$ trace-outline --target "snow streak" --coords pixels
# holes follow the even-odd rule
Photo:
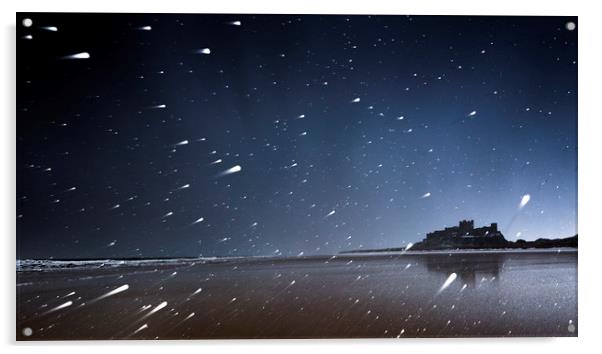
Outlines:
[[[441,293],[443,291],[453,283],[453,281],[457,278],[457,274],[455,273],[451,273],[438,291],[437,294]]]
[[[70,55],[64,56],[63,59],[88,59],[91,57],[89,53],[87,52],[80,52],[82,53],[78,53]]]
[[[521,209],[526,206],[529,202],[531,197],[530,196],[529,194],[526,194],[522,196],[519,206],[519,209]]]
[[[200,218],[193,222],[191,225],[194,225],[204,221],[204,219],[205,218],[201,217]]]
[[[127,284],[125,284],[107,293],[96,298],[89,302],[90,303],[92,303],[120,293],[129,289],[129,285]]]
[[[44,313],[44,314],[48,314],[54,312],[68,307],[72,305],[73,303],[72,301],[68,301],[64,303],[51,309]]]
[[[218,177],[220,177],[235,173],[240,172],[242,169],[240,165],[236,165],[218,174]]]

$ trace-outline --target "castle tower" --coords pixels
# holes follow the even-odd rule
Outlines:
[[[462,234],[470,234],[474,229],[474,220],[463,220],[459,222],[459,233]]]

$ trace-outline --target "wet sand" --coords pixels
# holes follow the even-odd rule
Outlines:
[[[300,338],[435,337],[532,336],[577,336],[577,252],[573,250],[544,252],[515,252],[431,254],[423,253],[397,255],[342,255],[335,257],[305,257],[282,259],[239,259],[211,262],[187,261],[173,264],[125,266],[113,268],[83,268],[17,272],[17,340],[151,339]],[[127,284],[127,290],[103,298],[99,297]],[[441,289],[445,282],[453,278],[448,287]]]

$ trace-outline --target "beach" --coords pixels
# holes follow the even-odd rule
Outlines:
[[[531,251],[404,252],[282,258],[244,258],[192,260],[188,259],[169,262],[98,262],[68,266],[23,268],[17,270],[17,310],[16,326],[17,340],[188,339],[289,338],[349,338],[578,336],[577,303],[577,251],[573,249]]]

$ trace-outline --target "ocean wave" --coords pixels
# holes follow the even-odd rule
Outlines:
[[[192,265],[200,263],[215,262],[224,262],[242,257],[202,257],[200,258],[181,258],[159,259],[135,259],[131,260],[115,259],[74,260],[53,260],[43,259],[45,260],[32,259],[16,260],[16,271],[49,271],[73,269],[102,269],[122,267],[150,266],[167,265]]]

